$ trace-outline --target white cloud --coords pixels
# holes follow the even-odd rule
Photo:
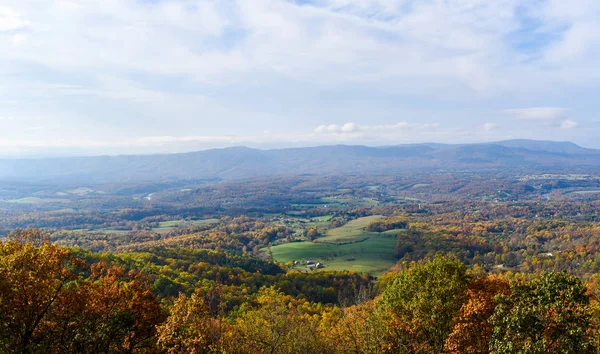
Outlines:
[[[534,107],[536,108],[515,109],[511,109],[503,111],[513,118],[517,120],[528,121],[543,121],[541,122],[555,121],[566,117],[566,111],[564,108],[550,107]]]
[[[72,0],[40,1],[4,0],[0,9],[0,116],[51,117],[11,121],[11,133],[17,140],[31,137],[28,126],[44,126],[48,141],[72,141],[73,133],[108,144],[115,133],[134,140],[135,136],[197,136],[215,136],[224,142],[226,134],[261,137],[263,131],[299,131],[329,120],[339,123],[318,126],[308,139],[336,141],[352,139],[394,141],[395,137],[422,141],[451,138],[483,129],[475,110],[484,111],[492,107],[517,107],[524,102],[534,102],[541,107],[508,110],[501,113],[517,120],[538,122],[568,139],[578,121],[583,123],[586,108],[598,111],[591,98],[569,97],[570,92],[598,92],[600,79],[600,2],[592,0],[504,1],[471,0],[439,1],[372,0],[317,0],[311,1],[261,0],[200,1]],[[482,126],[486,136],[508,132],[509,126],[487,123]],[[569,110],[555,106],[557,101],[573,103]],[[535,131],[531,137],[550,138],[557,136]],[[420,119],[408,113],[416,105]],[[399,117],[409,117],[413,122],[397,122]]]
[[[6,0],[12,6],[33,19],[28,46],[6,56],[19,60],[29,60],[61,70],[140,70],[154,74],[185,75],[203,82],[236,81],[249,74],[271,73],[306,81],[328,82],[367,81],[417,77],[423,80],[414,84],[436,86],[441,90],[460,85],[480,94],[508,89],[507,74],[517,74],[509,68],[536,69],[510,59],[517,57],[503,40],[519,25],[514,13],[520,2],[513,0],[503,2],[462,0],[451,2],[421,2],[405,7],[402,1],[324,0],[301,6],[282,0],[233,1],[229,2],[205,1],[192,5],[184,0],[148,2],[107,0],[102,2],[54,1],[33,4],[19,0]]]
[[[453,143],[466,143],[504,140],[514,138],[531,138],[527,136],[517,136],[500,132],[496,123],[487,123],[483,125],[485,135],[481,131],[481,125],[470,128],[449,128],[436,123],[422,123],[400,122],[395,124],[367,125],[359,125],[354,123],[321,125],[313,132],[263,132],[258,134],[226,135],[151,135],[134,138],[121,138],[101,139],[73,137],[68,139],[55,139],[42,136],[36,139],[24,139],[0,138],[0,149],[4,154],[8,152],[37,154],[68,149],[83,154],[122,154],[124,150],[133,153],[180,152],[242,145],[261,148],[276,148],[294,146],[308,146],[338,144],[353,144],[381,146],[429,141]],[[564,130],[576,127],[576,122],[566,120],[560,123]]]
[[[483,125],[483,130],[487,132],[498,128],[499,126],[498,124],[494,123],[492,123],[488,122]]]
[[[555,107],[534,107],[536,108],[516,109],[505,110],[504,113],[516,120],[534,122],[540,123],[544,126],[549,127],[556,127],[564,130],[568,130],[577,127],[579,123],[569,118],[566,109]]]
[[[570,120],[567,119],[567,120],[562,121],[560,125],[561,129],[570,129],[574,128],[578,126],[578,123],[574,121]]]
[[[426,124],[417,123],[401,122],[393,124],[373,125],[361,125],[351,122],[349,122],[342,125],[333,124],[327,125],[320,125],[313,131],[320,134],[351,134],[373,132],[377,133],[386,132],[411,131],[419,130],[424,131],[428,130],[433,131],[438,129],[440,125],[439,123],[424,123]]]
[[[0,32],[20,29],[29,26],[30,22],[24,19],[19,13],[12,9],[4,6],[0,6]]]
[[[359,129],[358,125],[354,123],[346,123],[341,127],[341,131],[344,133],[350,133],[358,131]]]

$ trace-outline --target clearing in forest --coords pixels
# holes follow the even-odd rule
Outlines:
[[[307,269],[306,260],[322,263],[325,267],[321,270],[351,270],[359,272],[366,272],[376,276],[380,275],[397,263],[393,255],[396,243],[398,229],[382,233],[367,232],[363,229],[372,221],[382,218],[382,216],[377,215],[360,218],[349,222],[344,226],[329,230],[325,237],[319,238],[313,242],[292,242],[271,247],[270,251],[274,260],[280,262],[300,261],[300,264],[295,267],[300,270]]]
[[[341,244],[359,242],[380,235],[377,233],[369,232],[365,231],[365,227],[371,222],[382,218],[381,214],[372,216],[364,217],[350,221],[341,227],[328,230],[325,236],[317,239],[314,243],[324,243]]]
[[[296,260],[301,262],[297,269],[306,269],[305,262],[309,260],[322,263],[325,267],[321,270],[351,270],[359,272],[366,272],[376,276],[380,275],[394,265],[396,261],[393,255],[396,244],[396,237],[391,235],[381,234],[361,242],[346,244],[337,244],[302,242],[294,242],[271,247],[271,252],[274,260],[281,262],[290,262]]]

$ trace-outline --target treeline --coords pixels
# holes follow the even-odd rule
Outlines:
[[[211,288],[219,285],[224,307],[231,309],[247,300],[247,296],[256,292],[264,286],[274,286],[286,294],[313,302],[328,304],[335,304],[350,298],[358,289],[368,287],[374,279],[366,275],[353,272],[302,272],[294,271],[286,272],[280,265],[246,255],[210,250],[152,248],[145,252],[131,252],[115,254],[109,253],[98,254],[79,249],[73,250],[73,254],[89,264],[104,262],[121,267],[127,271],[131,270],[135,271],[142,270],[159,298],[164,300],[176,296],[180,293],[190,295],[199,287]]]
[[[587,282],[559,271],[526,275],[522,273],[488,274],[477,267],[470,268],[452,256],[437,256],[427,261],[404,263],[396,271],[388,273],[374,284],[370,281],[349,281],[353,274],[317,273],[306,275],[294,273],[288,278],[272,264],[244,256],[201,250],[172,250],[156,249],[137,254],[95,254],[64,248],[51,243],[37,230],[15,232],[7,242],[0,243],[0,353],[379,353],[597,353],[600,337],[600,307],[597,281]],[[309,290],[286,292],[286,280],[294,286],[299,282],[323,285],[314,287],[319,292],[325,292],[327,283],[339,297],[331,302],[313,300]],[[174,295],[162,293],[156,282],[161,274],[173,275],[178,282],[187,283],[186,290]],[[220,268],[239,275],[242,282],[210,276],[212,268]],[[263,280],[250,287],[241,278],[252,278],[254,272],[265,272]],[[190,276],[198,268],[206,269],[195,276]]]
[[[383,232],[398,229],[404,229],[408,226],[408,222],[402,217],[392,217],[394,218],[389,218],[376,220],[372,221],[366,226],[365,230],[371,232]]]

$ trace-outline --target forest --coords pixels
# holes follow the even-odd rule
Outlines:
[[[0,241],[0,353],[600,353],[600,203],[593,193],[574,193],[595,190],[596,179],[588,176],[500,176],[486,184],[483,179],[439,175],[421,179],[420,186],[413,177],[370,176],[260,180],[227,185],[201,186],[191,192],[160,191],[141,206],[123,205],[110,210],[91,199],[70,210],[32,207],[26,210],[5,209],[0,219],[5,232]]]
[[[40,230],[19,230],[0,245],[0,350],[8,353],[287,353],[596,353],[600,336],[598,284],[563,272],[515,273],[487,273],[478,267],[469,267],[453,256],[437,255],[431,259],[403,264],[376,280],[354,273],[286,273],[274,263],[214,251],[164,250],[152,253],[102,254],[56,246]]]

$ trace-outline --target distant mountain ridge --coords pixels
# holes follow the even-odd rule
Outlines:
[[[217,179],[226,180],[273,176],[308,174],[381,174],[415,172],[483,172],[490,171],[559,172],[588,173],[600,171],[600,150],[587,149],[570,142],[561,142],[526,140],[510,140],[490,143],[464,144],[441,144],[431,143],[373,147],[354,145],[342,145],[264,150],[241,147],[208,150],[188,153],[156,155],[135,155],[34,159],[0,159],[0,180],[42,182],[88,182],[151,181],[193,179]]]

